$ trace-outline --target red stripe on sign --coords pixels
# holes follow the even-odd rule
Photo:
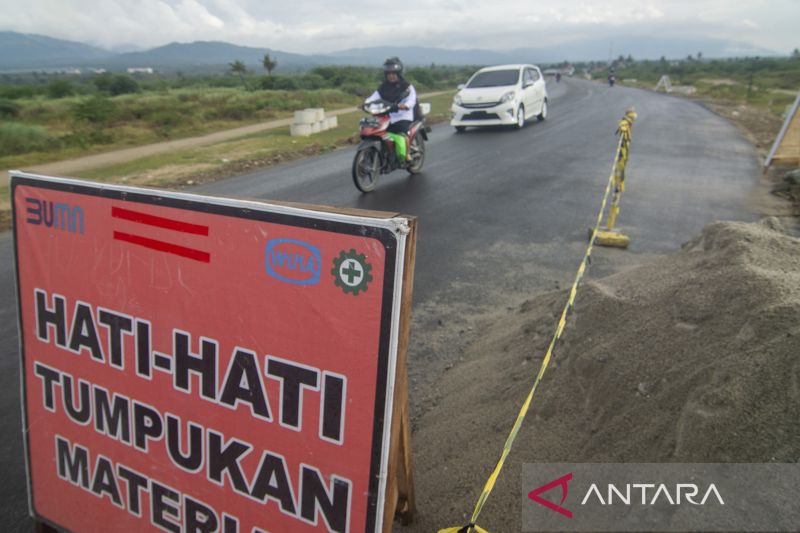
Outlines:
[[[206,263],[210,263],[210,253],[161,241],[117,231],[114,231],[113,236],[114,239],[142,246],[148,248],[164,252],[173,254]]]
[[[112,217],[172,230],[187,233],[199,235],[208,236],[209,232],[208,226],[199,225],[175,220],[131,210],[112,206]]]

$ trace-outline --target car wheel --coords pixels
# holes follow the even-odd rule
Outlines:
[[[540,113],[537,117],[538,121],[540,121],[540,122],[545,120],[547,116],[547,100],[545,99],[542,104],[541,112]]]
[[[466,129],[466,127],[464,126],[455,126],[455,129],[457,133],[463,133]]]
[[[524,106],[520,105],[517,110],[517,114],[516,129],[521,129],[524,127],[525,123],[525,111]]]

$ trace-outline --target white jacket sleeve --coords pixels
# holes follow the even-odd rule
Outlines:
[[[417,100],[416,92],[413,85],[409,85],[409,94],[402,100],[398,103],[407,105],[409,109],[400,109],[396,112],[390,114],[390,118],[392,123],[403,120],[413,121],[414,115],[413,111]]]

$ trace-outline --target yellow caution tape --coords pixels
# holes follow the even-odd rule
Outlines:
[[[625,171],[628,159],[630,145],[632,140],[632,125],[637,116],[633,108],[629,108],[623,118],[619,123],[618,128],[616,133],[621,136],[617,159],[617,163],[612,173],[614,181],[614,195],[605,227],[610,230],[614,228],[617,216],[619,212],[619,205],[621,198],[621,194],[625,189]]]
[[[620,136],[612,169],[603,196],[601,205],[584,257],[579,266],[566,303],[563,309],[555,331],[541,364],[538,374],[528,395],[520,410],[509,435],[506,440],[500,457],[493,471],[487,480],[474,509],[469,523],[460,527],[451,527],[438,530],[438,533],[489,533],[477,525],[477,521],[486,501],[493,489],[532,402],[535,392],[544,376],[551,359],[555,345],[561,337],[566,326],[567,317],[572,309],[577,293],[577,289],[591,261],[591,254],[601,223],[612,187],[616,180],[618,167],[621,163],[624,173],[624,166],[627,161],[628,148],[630,144],[632,125],[637,116],[633,108],[629,108],[620,123],[617,132]]]
[[[455,527],[438,530],[440,531],[437,533],[489,533],[479,526],[475,525],[471,526]]]

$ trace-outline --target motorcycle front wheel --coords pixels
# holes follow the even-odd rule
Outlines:
[[[416,174],[421,172],[425,158],[425,146],[424,141],[421,135],[416,135],[410,144],[409,151],[410,149],[411,160],[407,169],[410,174]]]
[[[358,151],[354,158],[352,168],[352,175],[355,186],[362,192],[370,192],[374,190],[377,184],[380,171],[380,156],[376,148],[371,146]]]

